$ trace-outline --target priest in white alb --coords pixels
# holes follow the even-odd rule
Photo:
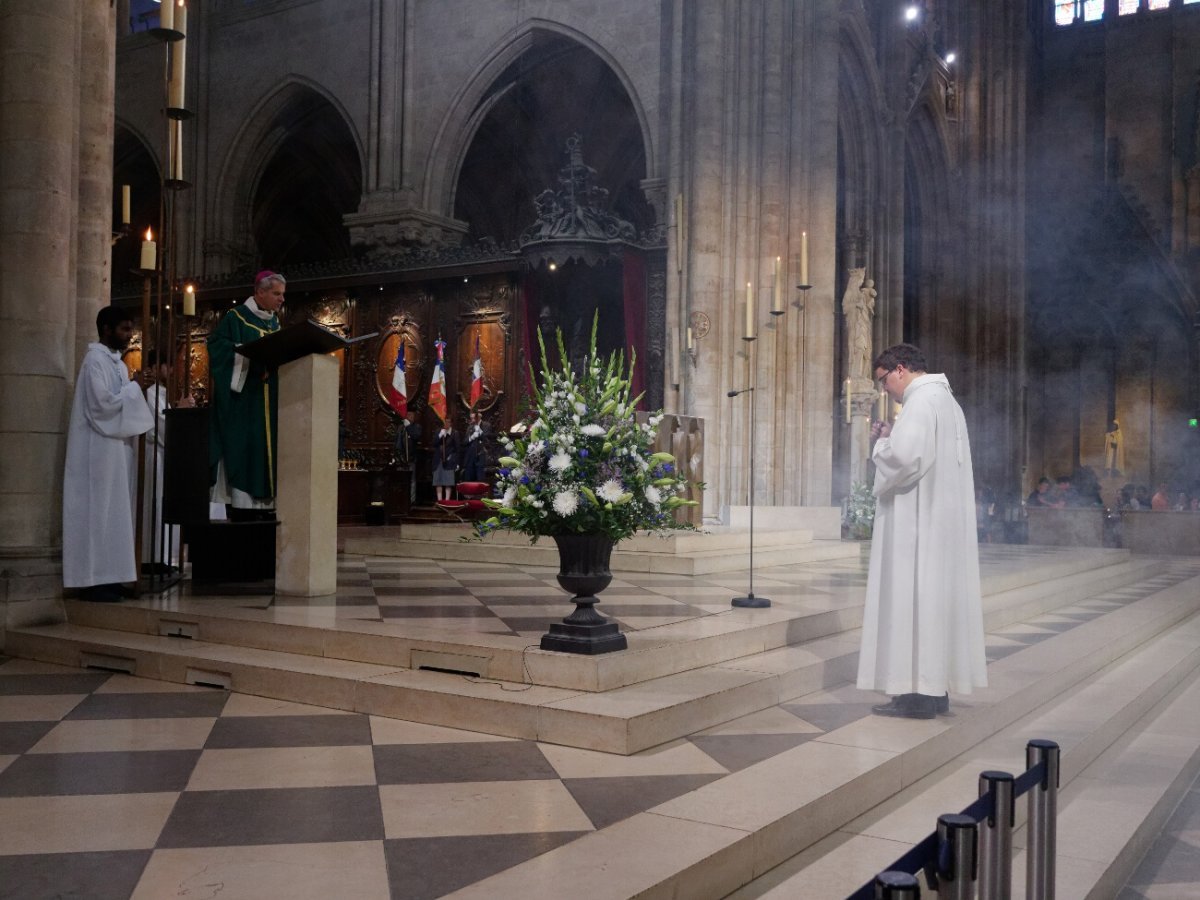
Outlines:
[[[927,374],[925,357],[917,347],[901,343],[886,350],[874,359],[874,379],[903,409],[893,426],[881,421],[873,424],[876,505],[857,683],[859,689],[879,691],[893,696],[889,703],[874,707],[875,714],[913,718],[931,718],[950,709],[948,693],[969,694],[974,688],[987,686],[972,461],[965,419],[944,374]]]
[[[136,503],[137,437],[151,429],[154,419],[138,383],[131,381],[121,355],[131,340],[133,325],[129,312],[110,305],[99,310],[96,320],[99,341],[89,344],[78,374],[68,431],[63,492],[63,580],[65,588],[79,588],[82,599],[105,602],[118,601],[121,596],[121,583],[136,581],[134,508]]]

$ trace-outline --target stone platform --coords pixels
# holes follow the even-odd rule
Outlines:
[[[469,526],[461,523],[429,524],[422,523],[396,526],[343,528],[340,533],[340,547],[346,554],[461,561],[510,563],[517,552],[522,563],[557,567],[558,552],[552,538],[542,538],[535,544],[523,535],[506,532],[495,533],[482,540],[465,540],[473,534]],[[642,533],[620,543],[612,555],[611,568],[614,573],[652,573],[699,575],[747,570],[750,565],[751,538],[748,528],[715,526],[696,532],[673,532],[661,537]],[[826,538],[815,541],[813,529],[805,528],[756,528],[752,539],[755,569],[787,564],[851,558],[859,554],[859,545]]]

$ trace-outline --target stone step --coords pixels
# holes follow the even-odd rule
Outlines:
[[[935,829],[938,815],[961,810],[977,797],[979,773],[993,769],[1019,775],[1025,769],[1024,746],[1032,738],[1056,740],[1061,750],[1056,896],[1060,898],[1114,897],[1164,822],[1179,794],[1195,778],[1200,761],[1200,617],[1193,616],[1150,641],[827,836],[733,894],[729,900],[779,899],[803,896],[838,897],[850,895]],[[1017,801],[1012,881],[1015,897],[1024,896],[1026,799]]]
[[[752,649],[717,664],[691,665],[684,671],[597,691],[533,683],[507,683],[490,671],[485,679],[425,670],[387,661],[372,662],[171,637],[170,624],[151,633],[102,629],[75,623],[9,630],[8,639],[14,655],[84,667],[91,660],[108,658],[144,677],[187,683],[190,671],[239,692],[290,700],[319,697],[313,701],[330,707],[628,755],[800,696],[851,677],[857,656],[857,637],[844,633],[861,619],[861,605],[808,616],[804,622],[777,620],[773,649]],[[664,650],[657,661],[707,649],[731,653],[741,641],[759,642],[772,633],[769,627],[754,629],[748,636],[710,630],[736,622],[735,618],[714,616],[678,624],[692,630],[695,640]],[[530,650],[521,668],[535,679],[554,667],[577,667],[578,657]],[[592,662],[611,660],[612,673],[630,673],[630,667],[655,665],[656,655],[632,656],[622,653],[596,658]],[[1178,601],[1165,612],[1139,601],[1147,616],[1145,623],[1131,623],[1130,634],[1150,635],[1146,630],[1187,605]],[[1096,632],[1097,622],[1087,622],[1054,640],[1056,646],[1073,635]],[[739,617],[771,619],[778,609],[737,611]],[[1123,634],[1091,651],[1096,659],[1125,638]],[[85,610],[113,609],[133,618],[135,609],[87,604]],[[251,632],[244,623],[226,622],[226,634]],[[788,646],[805,638],[804,627],[818,631],[807,644]],[[445,659],[426,649],[435,664]],[[1090,661],[1077,659],[1076,666],[1086,669]],[[348,640],[335,632],[329,639]]]
[[[1070,754],[1087,763],[1135,722],[1140,713],[1191,677],[1200,661],[1196,614],[1200,601],[1200,578],[1195,576],[989,665],[990,687],[955,705],[954,716],[922,721],[866,717],[449,895],[460,900],[517,895],[533,899],[561,897],[561,885],[570,883],[573,892],[591,898],[717,898],[729,896],[792,857],[817,865],[856,835],[846,830],[937,770],[963,758],[965,790],[936,804],[958,810],[975,798],[977,771],[994,767],[988,758],[965,758],[968,749],[1001,734],[1006,756],[1022,756],[1027,736],[1051,738],[1068,748],[1063,766],[1074,766]],[[931,819],[922,814],[900,840],[876,837],[871,858],[845,854],[857,867],[851,877],[839,873],[836,887],[804,880],[782,886],[769,897],[842,897],[896,857],[928,830]],[[1104,721],[1080,726],[1075,691],[1092,700],[1110,702]],[[1191,710],[1179,727],[1193,729],[1199,705],[1191,693],[1179,697]],[[1030,723],[1021,720],[1043,707],[1058,717]],[[1166,724],[1178,707],[1163,710]],[[755,889],[774,890],[764,879]]]
[[[483,541],[463,540],[472,532],[464,525],[407,525],[399,527],[343,529],[340,542],[343,552],[357,555],[481,562],[512,563],[517,550],[521,563],[558,568],[559,557],[553,539],[543,538],[534,545],[523,535],[499,531]],[[750,566],[750,535],[747,529],[716,527],[700,532],[674,532],[662,537],[640,534],[620,543],[611,556],[611,568],[614,573],[653,573],[697,575],[747,570]],[[837,540],[814,540],[810,529],[756,530],[754,538],[754,568],[859,557],[859,543]]]
[[[155,602],[109,605],[67,601],[68,620],[76,625],[151,635],[180,635],[214,644],[270,650],[403,668],[433,667],[475,673],[480,677],[582,691],[606,691],[738,659],[738,669],[761,666],[762,670],[806,685],[844,675],[855,661],[842,658],[857,652],[857,637],[839,643],[836,638],[861,625],[862,601],[821,610],[777,605],[765,610],[736,610],[628,633],[629,651],[593,656],[552,653],[530,646],[525,638],[473,633],[451,635],[415,625],[397,625],[355,620],[315,624],[306,610],[282,608],[262,610],[198,599],[178,602],[175,609],[164,610]],[[999,566],[990,566],[983,577],[986,628],[992,630],[1017,620],[1015,609],[1028,616],[1072,602],[1101,587],[1106,590],[1132,583],[1160,565],[1152,560],[1131,560],[1126,553],[1041,566],[1046,581],[1036,581],[1037,566],[1023,567],[1016,578]],[[835,638],[833,647],[813,662],[805,652],[772,652],[827,637]],[[792,675],[798,667],[822,669]]]

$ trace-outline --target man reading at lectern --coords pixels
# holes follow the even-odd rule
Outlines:
[[[212,388],[210,428],[210,460],[213,503],[225,503],[231,522],[273,518],[276,492],[278,372],[235,352],[236,347],[279,330],[280,324],[277,314],[285,300],[286,278],[266,269],[256,276],[253,296],[227,313],[207,340]]]
[[[964,415],[943,374],[927,374],[925,357],[916,346],[901,343],[880,353],[873,362],[875,381],[903,409],[893,426],[880,421],[872,424],[875,512],[857,683],[859,689],[880,691],[893,696],[889,703],[873,707],[875,714],[924,719],[949,711],[948,692],[968,693],[987,684],[971,452]]]

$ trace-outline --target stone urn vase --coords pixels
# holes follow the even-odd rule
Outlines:
[[[552,536],[559,550],[560,568],[557,578],[561,586],[572,595],[576,609],[559,623],[552,624],[540,643],[540,649],[591,655],[627,649],[626,636],[620,632],[618,626],[596,611],[597,594],[610,584],[613,577],[609,567],[614,541],[605,534],[565,534]]]

